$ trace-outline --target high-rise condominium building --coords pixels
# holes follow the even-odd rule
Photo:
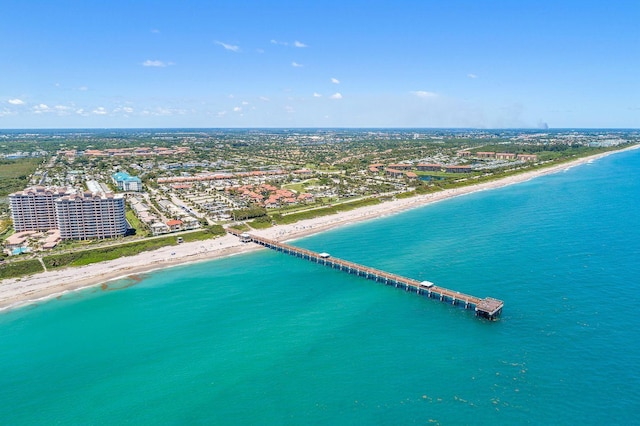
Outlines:
[[[32,187],[9,195],[10,205],[14,227],[17,232],[26,231],[46,231],[52,229],[60,229],[61,239],[78,239],[109,238],[125,235],[128,226],[125,216],[125,201],[122,195],[89,192],[79,193],[63,188]]]
[[[16,232],[29,231],[45,231],[58,228],[55,207],[55,201],[61,197],[69,193],[66,188],[56,187],[47,188],[39,186],[35,186],[9,195],[11,213]]]
[[[58,228],[62,239],[73,239],[77,240],[97,238],[110,238],[125,235],[128,226],[125,216],[125,200],[121,194],[103,193],[96,193],[86,192],[76,194],[66,195],[56,200],[56,212]]]

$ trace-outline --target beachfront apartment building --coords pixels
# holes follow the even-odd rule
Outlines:
[[[46,231],[58,228],[55,204],[56,200],[73,192],[63,187],[47,187],[38,186],[27,188],[22,191],[16,192],[9,195],[10,207],[15,232],[32,231]]]
[[[128,227],[125,215],[125,201],[122,194],[84,192],[62,196],[55,201],[57,223],[61,238],[65,240],[80,240],[98,238],[111,238],[125,235]]]
[[[123,196],[110,193],[94,192],[77,193],[71,189],[59,187],[46,187],[36,186],[9,195],[11,214],[16,232],[31,231],[46,231],[58,229],[62,239],[74,239],[107,238],[125,235],[128,227],[125,217],[125,205]]]

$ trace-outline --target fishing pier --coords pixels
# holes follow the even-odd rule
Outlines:
[[[487,297],[483,299],[438,286],[428,281],[419,281],[330,256],[328,253],[319,253],[273,240],[234,230],[229,228],[227,232],[240,238],[242,242],[248,243],[252,242],[273,250],[301,258],[355,275],[399,288],[445,302],[455,306],[460,306],[466,309],[474,309],[476,316],[493,320],[497,319],[501,314],[504,303],[497,299]]]

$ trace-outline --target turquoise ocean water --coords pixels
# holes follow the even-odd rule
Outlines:
[[[504,424],[628,424],[637,422],[640,410],[640,150],[616,154],[563,172],[498,190],[482,192],[299,240],[295,244],[482,297],[492,296],[506,301],[503,316],[496,323],[476,319],[471,312],[274,252],[264,251],[151,273],[134,286],[130,280],[110,284],[108,291],[96,289],[75,293],[56,300],[0,314],[0,423],[11,425],[40,424]]]

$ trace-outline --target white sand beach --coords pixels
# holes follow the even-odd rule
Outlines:
[[[0,310],[5,310],[49,298],[53,298],[70,291],[103,284],[108,281],[136,275],[155,270],[193,262],[214,259],[261,249],[258,245],[240,243],[236,236],[226,235],[221,237],[204,241],[185,243],[114,260],[84,266],[44,272],[20,278],[7,279],[0,281]],[[572,162],[520,174],[491,182],[451,189],[436,193],[395,200],[332,215],[305,220],[289,225],[279,225],[267,229],[251,232],[262,237],[284,241],[294,239],[353,223],[388,215],[447,199],[479,191],[493,189],[530,180],[536,177],[558,172],[620,151],[613,151],[576,160]],[[626,149],[637,149],[639,145]]]

